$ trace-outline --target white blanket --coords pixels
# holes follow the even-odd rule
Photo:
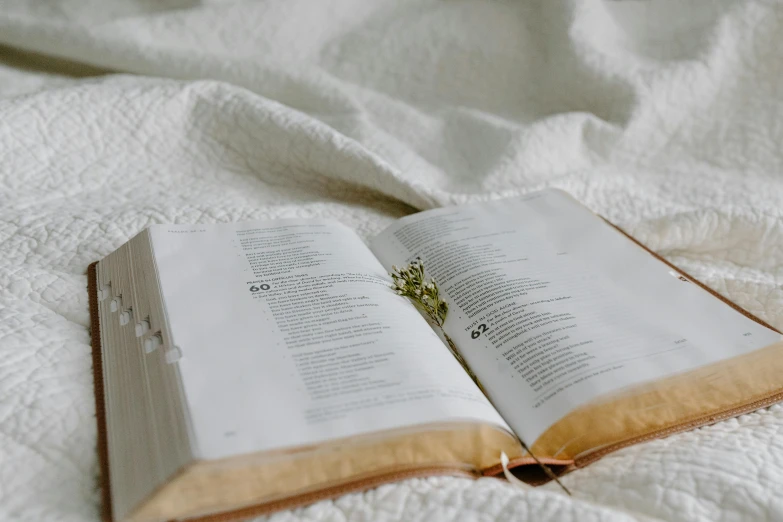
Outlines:
[[[783,322],[783,6],[770,2],[655,3],[546,0],[539,2],[461,1],[152,1],[0,0],[0,111],[0,520],[97,520],[98,514],[97,472],[85,268],[154,222],[212,222],[295,216],[333,216],[369,236],[403,214],[435,206],[526,192],[549,185],[563,188],[705,282],[781,329]],[[783,520],[783,408],[777,406],[734,420],[620,451],[564,479],[576,496],[568,499],[550,485],[527,493],[497,480],[430,479],[408,481],[273,516],[282,521],[403,520],[547,521],[608,520]]]

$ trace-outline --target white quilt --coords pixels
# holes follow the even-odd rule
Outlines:
[[[97,521],[95,433],[85,268],[154,222],[216,222],[290,216],[333,216],[367,236],[404,214],[436,206],[526,192],[550,185],[563,188],[723,294],[782,329],[783,316],[783,5],[772,2],[661,2],[418,0],[370,1],[0,0],[0,163],[0,520]],[[276,521],[410,520],[414,521],[783,520],[783,408],[777,406],[734,420],[620,451],[564,479],[576,496],[568,498],[549,486],[526,492],[496,480],[416,479],[273,516]]]

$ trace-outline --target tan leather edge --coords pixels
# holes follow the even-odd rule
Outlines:
[[[284,459],[272,458],[269,452],[240,455],[228,459],[196,461],[136,509],[128,520],[148,522],[172,519],[195,519],[254,506],[278,505],[280,501],[368,479],[386,481],[393,479],[376,479],[393,473],[416,472],[413,476],[462,472],[475,477],[481,476],[480,470],[497,463],[501,451],[515,459],[521,455],[522,449],[516,438],[504,430],[489,425],[466,425],[461,428],[438,429],[409,433],[380,432],[372,439],[345,441],[333,448],[322,446],[318,452],[290,453]]]
[[[88,277],[88,296],[90,316],[90,331],[91,339],[95,405],[97,428],[97,448],[100,471],[98,479],[98,485],[101,491],[101,519],[107,522],[112,522],[111,491],[109,478],[108,446],[106,428],[106,414],[104,398],[104,387],[102,365],[102,357],[100,337],[100,325],[98,305],[97,280],[97,261],[89,265],[87,273]]]
[[[279,500],[226,512],[186,519],[190,521],[209,522],[226,522],[260,516],[281,510],[290,509],[341,496],[345,494],[373,488],[384,484],[412,478],[436,476],[437,475],[477,478],[476,474],[461,469],[445,466],[443,467],[428,467],[397,471],[376,475],[298,495],[285,498]]]
[[[777,392],[744,404],[740,406],[723,410],[687,421],[673,426],[628,439],[576,457],[574,463],[577,468],[583,467],[605,456],[610,453],[635,444],[698,428],[760,409],[774,404],[783,401],[783,392]]]

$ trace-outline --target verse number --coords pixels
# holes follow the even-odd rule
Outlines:
[[[269,290],[270,286],[267,284],[262,284],[258,286],[254,285],[249,288],[250,291],[254,293],[259,291],[262,290]]]
[[[471,335],[472,339],[476,339],[480,337],[482,333],[484,333],[489,330],[485,323],[484,325],[483,323],[478,325],[477,329],[472,331]]]

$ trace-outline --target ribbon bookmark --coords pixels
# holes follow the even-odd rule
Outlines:
[[[501,452],[501,455],[500,455],[502,467],[505,478],[509,481],[509,483],[521,489],[531,489],[532,487],[521,480],[512,474],[508,468],[509,460],[505,452]]]

